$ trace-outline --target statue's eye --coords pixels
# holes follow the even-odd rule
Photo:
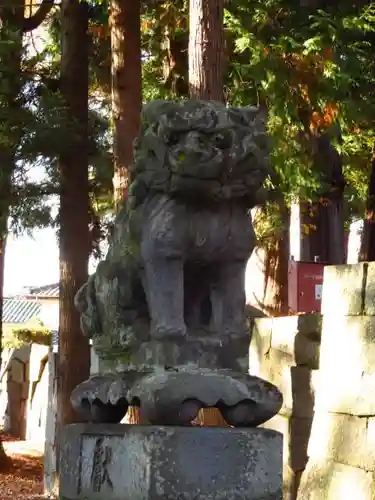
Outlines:
[[[177,144],[178,144],[179,140],[179,134],[172,132],[169,136],[167,141],[168,145],[173,146]]]
[[[228,136],[224,136],[226,135],[219,133],[221,134],[217,134],[214,139],[215,145],[217,148],[222,149],[228,149],[230,146],[230,140]]]

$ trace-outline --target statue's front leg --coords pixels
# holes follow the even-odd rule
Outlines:
[[[155,338],[176,337],[182,337],[186,335],[186,327],[184,321],[184,301],[183,278],[183,264],[182,260],[170,258],[158,257],[154,258],[144,263],[144,280],[151,321],[151,336]]]
[[[218,273],[216,280],[211,286],[212,317],[214,329],[219,333],[228,334],[239,334],[243,333],[246,327],[245,316],[246,294],[245,296],[245,278],[246,262],[237,261],[229,263],[223,263]]]

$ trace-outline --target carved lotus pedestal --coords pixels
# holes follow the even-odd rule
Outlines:
[[[156,363],[143,364],[141,368],[94,376],[76,388],[71,397],[73,405],[89,423],[67,426],[62,442],[61,453],[60,499],[66,500],[282,500],[282,434],[257,427],[275,415],[282,406],[282,396],[275,386],[259,378],[227,368],[214,368],[206,357],[198,363],[185,359],[186,364],[168,367]],[[191,425],[199,410],[208,407],[217,407],[231,428],[204,428]],[[139,405],[142,417],[152,425],[135,425],[119,424],[130,406]],[[212,364],[218,366],[217,356],[211,356]],[[179,352],[164,347],[160,352]]]

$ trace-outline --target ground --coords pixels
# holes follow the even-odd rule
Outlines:
[[[2,438],[7,455],[11,458],[11,462],[7,469],[0,472],[0,500],[39,500],[43,498],[43,452],[41,444],[24,441],[17,441],[13,437],[2,434]]]

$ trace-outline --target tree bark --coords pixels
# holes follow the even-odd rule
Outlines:
[[[119,205],[127,196],[128,188],[131,182],[130,173],[130,167],[133,161],[133,142],[139,133],[142,102],[141,40],[140,0],[125,1],[121,0],[111,0],[110,7],[111,55],[112,112],[114,132],[114,170],[113,183],[115,208],[118,209]],[[127,413],[126,421],[133,424],[142,423],[138,408],[130,407]]]
[[[314,261],[317,256],[320,262],[332,265],[344,264],[346,256],[344,237],[344,209],[343,211],[345,182],[342,169],[342,158],[331,143],[330,135],[326,133],[312,138],[315,168],[321,172],[323,180],[329,187],[319,203],[301,205],[301,219],[302,223],[301,234],[301,261]]]
[[[280,205],[281,222],[282,226],[279,234],[276,237],[272,245],[267,250],[265,256],[265,283],[263,303],[262,306],[267,315],[274,316],[287,316],[289,311],[288,296],[288,265],[290,253],[290,238],[289,234],[290,222],[290,212],[283,201]]]
[[[129,169],[133,160],[133,143],[139,132],[140,120],[140,114],[142,103],[141,45],[140,22],[140,0],[125,1],[121,0],[110,0],[110,22],[112,63],[112,110],[114,133],[114,175],[113,179],[114,195],[114,201],[116,206],[126,197],[130,179]]]
[[[88,46],[87,30],[88,26],[87,4],[78,0],[62,0],[62,21],[61,92],[66,105],[68,116],[74,132],[69,139],[65,152],[60,158],[60,279],[59,324],[58,383],[58,435],[66,424],[80,421],[79,417],[74,411],[70,401],[71,392],[81,382],[88,378],[90,373],[90,348],[88,340],[83,336],[80,326],[80,316],[74,305],[75,294],[88,278],[89,241],[89,193],[88,170]]]
[[[8,228],[8,220],[11,191],[12,176],[15,168],[15,153],[20,141],[22,133],[17,125],[17,119],[19,108],[18,96],[20,91],[20,75],[23,33],[21,28],[23,16],[23,10],[14,8],[14,4],[3,4],[0,8],[0,17],[2,24],[0,31],[0,41],[3,45],[2,54],[2,77],[7,83],[6,89],[2,93],[0,106],[12,110],[12,114],[1,123],[7,130],[7,136],[5,142],[0,144],[0,167],[1,171],[0,180],[0,326],[0,368],[1,362],[2,321],[5,255],[5,250]],[[8,462],[3,446],[0,438],[0,469]],[[9,43],[10,35],[13,43]]]
[[[163,63],[163,74],[166,88],[170,91],[173,98],[185,98],[189,96],[188,73],[188,35],[185,31],[179,32],[174,31],[171,35],[170,30],[166,30],[164,39],[161,45],[161,48],[164,54]]]
[[[189,43],[188,47],[189,57],[189,95],[192,99],[224,101],[223,82],[225,66],[225,43],[223,26],[224,0],[189,0]],[[218,427],[228,426],[216,408],[208,408],[200,411],[196,420],[196,425]]]
[[[12,13],[12,22],[22,33],[33,31],[39,27],[44,21],[54,6],[55,0],[42,0],[36,4],[38,5],[25,3],[25,0],[2,0],[2,7]],[[25,6],[29,6],[32,13],[29,17],[24,17]],[[0,11],[0,21],[4,20],[3,19],[2,13]]]
[[[365,218],[361,241],[360,256],[360,261],[375,261],[375,156],[373,156],[371,166],[371,172],[368,189]]]
[[[223,28],[224,0],[190,0],[189,5],[189,93],[191,98],[206,100],[224,101],[223,82],[225,66],[225,61],[226,47]]]
[[[344,217],[343,198],[342,193],[338,193],[338,196],[327,195],[322,202],[313,204],[301,204],[302,235],[301,240],[301,261],[314,262],[316,259],[320,262],[331,265],[336,265],[345,264],[346,256],[344,237]]]

